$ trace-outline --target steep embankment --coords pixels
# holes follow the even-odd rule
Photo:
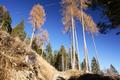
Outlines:
[[[81,75],[80,74],[80,72],[76,70],[71,70],[63,72],[60,72],[58,71],[52,66],[47,62],[40,56],[34,51],[27,46],[29,45],[27,45],[23,42],[21,42],[18,38],[14,38],[9,35],[8,33],[1,31],[0,32],[0,80],[58,80],[59,77],[59,80],[69,79],[69,78],[73,76],[73,77]]]
[[[24,42],[19,41],[19,39],[15,39],[11,37],[10,36],[10,35],[4,32],[0,31],[0,80],[53,80],[53,78],[58,72],[57,70],[48,63],[40,56],[35,53],[37,52],[35,52],[28,47]]]

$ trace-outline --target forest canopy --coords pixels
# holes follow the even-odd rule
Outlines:
[[[97,25],[100,30],[99,29],[100,32],[105,34],[106,33],[112,29],[120,28],[120,19],[119,21],[120,17],[120,0],[91,0],[91,4],[89,4],[89,7],[93,9],[94,10],[98,10],[102,12],[101,19],[100,23],[99,21]],[[103,19],[107,17],[109,20],[110,21],[104,21]],[[118,35],[120,32],[117,32]]]

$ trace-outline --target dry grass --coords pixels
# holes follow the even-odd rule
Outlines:
[[[4,32],[0,31],[0,80],[38,80],[42,79],[43,80],[52,80],[48,78],[55,76],[54,75],[55,70],[56,72],[58,71],[54,68],[48,63],[40,56],[35,53],[37,52],[35,52],[28,47],[25,43],[20,41],[20,40],[10,37],[10,35]],[[47,74],[51,73],[50,74],[50,75]]]
[[[52,66],[40,56],[35,52],[28,47],[24,42],[22,42],[17,38],[13,38],[8,34],[4,32],[0,31],[0,80],[55,80],[59,77],[66,78],[64,79],[68,79],[72,76],[76,76],[80,75],[80,72],[76,70],[74,71],[75,70],[71,70],[64,72],[59,72]]]

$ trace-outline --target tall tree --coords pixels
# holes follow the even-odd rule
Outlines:
[[[53,53],[52,48],[50,43],[49,42],[46,48],[47,60],[51,65],[55,65],[53,63]]]
[[[67,65],[66,62],[67,64],[67,54],[64,46],[62,45],[60,50],[59,53],[61,54],[62,60],[61,58],[62,62],[61,60],[62,64],[61,62],[62,66],[62,71],[65,71],[65,69]]]
[[[75,63],[75,29],[74,18],[78,18],[82,25],[83,38],[84,44],[84,53],[86,65],[86,72],[90,71],[89,70],[88,55],[88,51],[86,42],[85,31],[86,30],[93,32],[93,33],[97,31],[97,30],[96,26],[94,22],[90,16],[83,11],[87,8],[85,7],[87,7],[86,2],[88,2],[88,0],[63,0],[63,17],[64,15],[63,21],[65,26],[65,30],[67,31],[71,29],[72,29],[72,34],[73,38],[72,39],[73,43],[72,47],[73,45],[73,52],[72,50],[73,54],[73,63]],[[73,68],[76,66],[73,64],[74,65]]]
[[[48,36],[49,38],[48,31],[46,30],[42,30],[41,34],[42,33],[41,39],[42,45],[41,44],[42,54],[44,53],[45,42],[46,44],[48,41]]]
[[[35,7],[34,5],[30,13],[30,22],[31,22],[33,26],[33,30],[31,39],[30,46],[31,47],[34,35],[34,32],[38,29],[44,24],[45,20],[45,13],[44,9],[40,4],[36,4]]]
[[[43,47],[45,47],[45,45],[44,45],[48,40],[48,34],[47,30],[40,29],[42,30],[38,31],[38,32],[34,37],[32,44],[32,49],[34,49],[39,55],[44,56],[45,56],[45,51],[43,51]]]
[[[91,65],[91,69],[94,74],[99,74],[100,72],[100,67],[95,57],[93,57]]]
[[[34,38],[36,38],[36,43],[41,50],[42,51],[41,54],[41,56],[44,52],[45,43],[49,42],[48,41],[48,31],[46,30],[40,29],[42,30],[39,30],[37,34],[36,34]]]
[[[91,31],[92,40],[95,52],[95,57],[98,64],[99,64],[98,53],[98,52],[95,41],[94,35]]]
[[[6,6],[1,6],[0,4],[0,25],[1,27],[0,28],[2,28],[2,30],[7,31],[9,33],[13,32],[12,31],[11,22],[12,22],[11,17],[9,13],[5,7]]]
[[[91,17],[92,16],[90,16],[83,11],[85,10],[87,6],[86,7],[86,2],[88,2],[88,0],[79,0],[79,2],[80,8],[79,6],[80,11],[79,9],[77,14],[76,14],[78,18],[81,22],[82,26],[83,37],[84,45],[84,52],[86,67],[86,72],[87,72],[91,71],[89,70],[89,66],[88,53],[87,45],[86,41],[86,37],[85,30],[92,32],[92,33],[97,32],[96,24],[94,22]]]
[[[85,74],[86,70],[86,63],[84,58],[81,64],[81,69]]]
[[[56,56],[55,61],[56,59],[55,64],[55,68],[59,70],[59,71],[63,71],[68,70],[70,65],[69,64],[70,62],[69,57],[64,46],[62,45],[60,49],[56,55],[55,53],[55,58]]]
[[[76,63],[76,56],[75,58],[76,48],[75,49],[76,46],[79,47],[75,44],[77,43],[78,45],[78,42],[76,42],[77,40],[75,38],[75,20],[74,20],[76,16],[75,17],[76,9],[76,4],[78,0],[62,0],[63,14],[63,23],[65,26],[65,28],[64,28],[66,32],[70,30],[71,30],[72,34],[71,32],[72,38],[72,46],[71,44],[72,48],[71,46],[72,50],[72,58],[71,56],[72,60],[72,69],[73,69],[77,68],[75,67]]]
[[[61,59],[61,55],[58,51],[54,56],[55,60],[53,61],[55,61],[54,66],[57,70],[62,71]]]
[[[77,33],[75,28],[75,40],[76,44],[75,42],[76,46],[76,51],[77,55],[76,53],[76,59],[78,63],[77,64],[79,70],[81,70],[80,62],[80,58],[79,53],[80,55],[78,43],[78,39],[77,36],[78,38]]]
[[[22,20],[12,31],[11,35],[14,37],[18,37],[17,36],[23,41],[25,39],[26,35],[26,34],[24,30],[25,26],[24,24],[24,20]]]

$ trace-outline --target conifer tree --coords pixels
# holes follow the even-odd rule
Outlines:
[[[33,7],[30,13],[30,18],[29,18],[32,25],[33,25],[33,27],[32,31],[33,29],[30,43],[30,47],[31,47],[34,35],[35,31],[38,29],[44,24],[45,20],[45,13],[44,9],[41,5],[37,4],[34,6]]]
[[[76,69],[76,54],[75,56],[76,52],[76,47],[79,47],[75,44],[78,44],[77,39],[76,41],[77,37],[76,39],[77,34],[75,34],[75,28],[76,30],[75,25],[75,17],[76,17],[75,13],[77,12],[76,7],[76,3],[79,1],[77,0],[62,0],[63,14],[63,23],[65,27],[64,26],[65,32],[67,32],[71,30],[72,42],[71,49],[72,49],[71,53],[72,51],[71,56],[71,63],[72,69]],[[78,52],[77,53],[79,56]]]
[[[62,71],[62,63],[61,65],[62,61],[61,63],[62,59],[61,61],[61,56],[60,52],[57,52],[54,57],[55,58],[54,62],[55,60],[54,65],[54,66],[57,70]]]
[[[47,60],[51,65],[54,65],[53,59],[53,55],[52,48],[50,43],[49,42],[46,48]]]
[[[62,62],[61,60],[62,64],[61,62],[62,67],[62,71],[65,71],[65,67],[67,66],[66,61],[67,63],[67,56],[66,51],[64,46],[62,44],[59,54],[60,52],[62,59],[61,57]]]
[[[86,70],[86,63],[84,58],[81,64],[81,69],[84,73]]]
[[[95,74],[99,74],[100,72],[100,67],[95,57],[93,57],[91,65],[91,71]]]
[[[57,54],[56,53],[54,57],[55,61],[55,64],[54,65],[57,70],[62,71],[68,70],[70,67],[70,63],[69,56],[66,51],[65,47],[62,45],[60,49]]]
[[[12,31],[11,35],[14,37],[19,37],[23,42],[24,38],[25,40],[26,34],[24,30],[25,26],[24,24],[24,20],[23,20],[18,24],[17,25]]]
[[[7,32],[10,33],[12,32],[11,21],[12,23],[11,17],[9,13],[5,7],[6,6],[1,6],[0,4],[0,29],[2,29],[2,30]]]

